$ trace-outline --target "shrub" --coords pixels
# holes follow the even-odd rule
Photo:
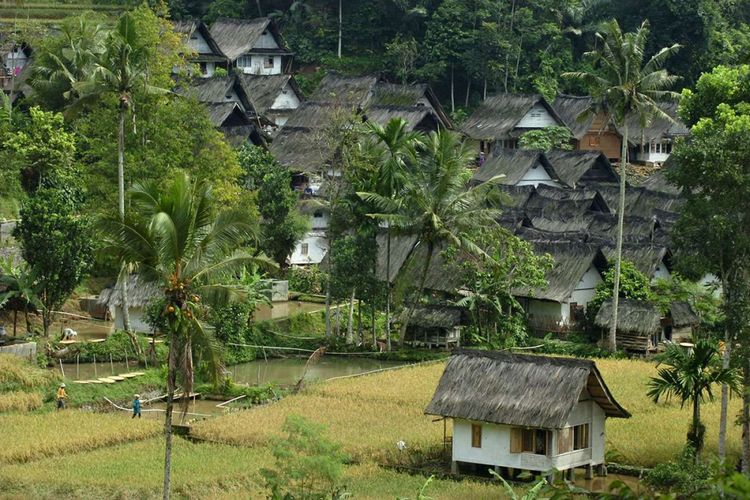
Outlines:
[[[323,289],[323,284],[325,280],[325,274],[315,265],[307,267],[292,267],[287,272],[287,278],[289,282],[289,289],[297,292],[309,294],[320,294]]]
[[[711,476],[708,466],[695,462],[695,454],[691,447],[686,446],[682,454],[677,460],[659,464],[647,473],[644,479],[645,483],[651,487],[676,493],[688,497],[705,491],[709,486],[708,482]]]

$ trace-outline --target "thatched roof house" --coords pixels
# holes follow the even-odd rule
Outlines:
[[[454,471],[458,472],[459,464],[470,463],[536,471],[565,470],[577,467],[604,464],[605,422],[607,417],[626,418],[631,416],[614,398],[593,361],[578,359],[516,354],[502,351],[458,350],[451,356],[425,413],[453,419],[452,461]]]
[[[631,416],[614,398],[593,361],[580,359],[516,354],[503,351],[458,350],[451,356],[432,399],[425,410],[425,414],[502,424],[553,429],[563,427],[584,391],[611,417],[627,418]]]
[[[482,166],[475,172],[472,178],[472,183],[479,184],[499,175],[505,176],[500,180],[501,184],[522,186],[527,185],[537,186],[542,183],[546,183],[560,186],[562,182],[557,173],[545,154],[541,151],[535,150],[511,149],[498,149],[494,155],[486,160]]]
[[[644,337],[652,335],[660,331],[660,322],[662,315],[656,306],[652,303],[630,299],[622,298],[618,301],[618,307],[617,330],[619,333]],[[613,301],[610,299],[602,303],[594,321],[597,327],[607,330],[611,329],[613,314]]]
[[[526,131],[552,126],[567,126],[554,108],[539,94],[520,94],[503,93],[487,97],[461,127],[461,131],[470,138],[479,141],[497,143],[505,147],[509,147]]]
[[[234,102],[238,104],[242,110],[252,116],[257,114],[255,108],[242,84],[240,82],[237,76],[226,76],[192,80],[189,87],[180,91],[185,94],[195,97],[199,102],[206,103],[217,103]]]
[[[229,62],[227,56],[223,53],[211,34],[207,26],[200,20],[183,20],[172,22],[174,31],[182,36],[183,42],[194,53],[190,56],[189,61],[199,65],[201,73],[204,77],[209,77],[213,75],[214,71],[218,66],[227,70]]]
[[[130,275],[126,283],[126,288],[128,300],[128,309],[131,327],[133,331],[146,333],[152,331],[151,326],[145,321],[145,308],[153,301],[164,293],[156,283],[146,282],[138,275]],[[116,329],[124,329],[122,313],[122,294],[120,284],[114,284],[101,291],[97,303],[106,307],[114,320]]]
[[[641,244],[625,243],[622,248],[622,258],[633,263],[635,267],[649,279],[664,278],[668,278],[670,274],[672,264],[671,262],[672,254],[668,247],[656,244]],[[616,255],[616,247],[613,242],[602,247],[602,251],[609,261],[614,263]]]
[[[251,19],[237,19],[220,17],[211,26],[211,33],[224,54],[229,58],[230,62],[236,63],[239,58],[249,54],[290,56],[292,53],[287,48],[276,23],[271,19],[266,17]]]
[[[619,177],[606,156],[598,151],[587,151],[579,150],[573,151],[553,150],[545,153],[545,155],[560,178],[568,187],[577,188],[580,184],[597,183],[619,183]]]
[[[595,116],[591,113],[586,113],[591,107],[593,100],[590,96],[576,96],[560,94],[555,99],[552,106],[561,118],[567,125],[575,139],[580,140],[588,133],[592,126]]]

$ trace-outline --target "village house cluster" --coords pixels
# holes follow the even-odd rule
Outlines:
[[[477,161],[471,182],[477,185],[501,174],[505,200],[500,224],[555,259],[546,289],[514,291],[533,329],[540,332],[575,330],[615,254],[619,178],[614,164],[620,161],[622,133],[604,113],[584,113],[592,107],[591,97],[559,95],[552,102],[537,94],[499,94],[488,96],[457,130],[476,145]],[[203,102],[214,125],[235,145],[248,142],[266,148],[293,174],[293,185],[302,200],[323,196],[322,187],[342,174],[330,170],[323,136],[335,109],[357,113],[363,122],[385,124],[392,118],[405,118],[411,129],[427,132],[441,128],[456,129],[428,84],[393,84],[375,76],[346,76],[329,71],[312,94],[305,99],[291,71],[293,56],[274,21],[268,17],[248,20],[219,18],[210,27],[200,21],[177,21],[173,25],[190,49],[188,68],[173,68],[179,92]],[[671,276],[670,233],[682,201],[661,171],[639,184],[627,186],[623,257],[652,280]],[[686,304],[676,303],[665,316],[651,305],[627,300],[620,303],[618,323],[620,348],[646,352],[663,340],[676,341],[689,333],[697,318]],[[676,115],[676,104],[668,103],[661,108],[672,120],[657,117],[645,128],[636,118],[628,119],[629,131],[628,151],[631,162],[649,165],[667,163],[675,140],[689,132]],[[460,311],[447,307],[417,310],[408,329],[412,342],[444,344],[457,343],[463,318]],[[310,219],[310,230],[298,243],[289,257],[289,264],[301,266],[323,263],[328,250],[328,215],[323,204],[301,203],[301,209]],[[2,47],[1,87],[15,99],[30,91],[25,82],[34,51],[24,43],[6,41]],[[526,132],[555,126],[570,132],[570,150],[537,151],[519,148],[519,141]],[[447,271],[441,258],[434,259],[429,271],[426,289],[443,294],[453,293],[460,284],[459,273]],[[379,277],[392,281],[403,264],[412,241],[404,237],[392,241],[391,276],[384,276],[384,248],[379,248]],[[611,304],[605,303],[594,322],[605,329],[611,320]]]

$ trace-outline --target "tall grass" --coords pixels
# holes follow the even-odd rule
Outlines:
[[[29,361],[14,355],[4,354],[0,354],[0,392],[37,390],[54,385],[59,379],[55,374],[31,364]]]
[[[0,413],[7,412],[19,412],[35,410],[41,408],[43,403],[41,394],[37,393],[31,393],[20,391],[13,391],[15,392],[0,393]]]
[[[89,450],[126,442],[146,439],[158,435],[161,429],[161,423],[154,420],[146,419],[133,421],[127,416],[120,414],[101,414],[72,410],[66,410],[57,412],[32,414],[12,414],[0,415],[0,465],[15,462],[25,462],[52,456],[74,454]]]

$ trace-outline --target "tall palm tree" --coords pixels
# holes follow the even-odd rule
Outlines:
[[[94,65],[87,79],[75,83],[73,87],[79,96],[73,105],[73,109],[91,102],[101,101],[105,96],[115,95],[118,100],[118,209],[121,222],[125,220],[125,189],[124,172],[125,150],[125,120],[128,112],[134,112],[134,95],[138,91],[153,94],[166,94],[168,90],[150,85],[148,79],[148,63],[150,59],[149,48],[140,42],[140,34],[134,16],[128,12],[119,17],[115,29],[110,32],[105,43],[105,49]],[[120,283],[122,298],[123,324],[126,332],[131,333],[128,309],[126,284],[128,272],[124,267],[121,272]]]
[[[714,384],[726,384],[733,391],[739,394],[739,375],[736,370],[723,367],[718,347],[710,340],[702,339],[697,341],[693,348],[688,349],[672,344],[668,345],[666,351],[658,357],[659,363],[668,366],[659,370],[657,377],[652,377],[649,383],[648,395],[656,403],[662,398],[668,399],[673,396],[679,398],[682,406],[690,401],[693,406],[692,422],[688,435],[688,442],[693,447],[697,457],[703,447],[705,426],[701,423],[700,408],[701,402],[714,399],[712,388]]]
[[[594,69],[589,72],[578,72],[566,73],[562,76],[578,79],[586,85],[593,99],[592,108],[585,113],[604,113],[609,116],[622,134],[620,166],[620,183],[615,270],[613,293],[613,319],[609,334],[609,349],[614,352],[616,348],[616,335],[623,233],[628,142],[628,121],[635,117],[643,128],[656,117],[673,120],[658,106],[658,102],[677,98],[679,94],[666,90],[675,83],[678,77],[669,74],[663,67],[667,59],[678,51],[680,46],[676,44],[659,50],[646,61],[646,45],[649,35],[649,23],[645,20],[636,31],[623,34],[617,21],[613,20],[603,23],[601,31],[596,34],[597,48],[585,54]]]
[[[400,118],[394,118],[387,123],[385,127],[373,122],[367,122],[367,129],[376,145],[375,156],[378,165],[373,184],[375,193],[394,201],[403,188],[406,180],[408,158],[413,158],[417,144],[422,142],[423,138],[421,133],[408,130],[408,123]],[[391,350],[390,314],[392,289],[390,281],[391,271],[391,243],[392,229],[389,224],[386,230],[386,308],[385,317],[387,350]]]
[[[271,262],[239,250],[257,238],[257,227],[245,211],[237,210],[219,212],[210,185],[203,182],[193,182],[185,173],[177,175],[173,182],[162,190],[154,184],[135,184],[129,192],[134,214],[123,221],[112,219],[105,221],[104,228],[109,240],[109,248],[121,263],[132,266],[144,281],[158,284],[163,291],[163,317],[169,342],[165,436],[164,498],[169,498],[171,465],[173,400],[178,380],[184,394],[190,394],[193,386],[194,352],[206,364],[217,383],[221,368],[221,360],[211,335],[201,321],[204,304],[221,304],[244,295],[241,287],[220,284],[250,263]]]
[[[428,135],[413,159],[414,167],[398,200],[394,200],[376,193],[358,193],[360,197],[381,211],[370,215],[386,222],[402,233],[413,236],[414,240],[401,271],[409,268],[424,247],[422,266],[412,298],[404,313],[401,329],[400,346],[404,341],[406,327],[417,304],[423,294],[430,265],[436,252],[445,245],[449,244],[469,253],[487,255],[472,239],[471,234],[476,227],[496,225],[499,211],[496,207],[499,201],[500,191],[494,188],[500,178],[494,178],[478,186],[466,187],[472,173],[468,168],[474,157],[473,151],[456,133],[442,129]]]

